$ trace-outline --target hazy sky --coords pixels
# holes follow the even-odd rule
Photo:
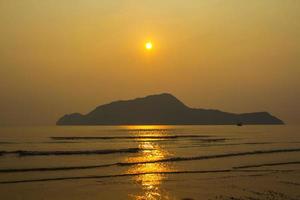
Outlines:
[[[128,99],[155,93],[169,92],[175,95],[189,106],[203,108],[213,108],[234,112],[268,111],[289,123],[300,123],[300,0],[294,0],[82,0],[0,0],[0,125],[17,124],[54,124],[59,117],[66,113],[79,112],[86,113],[97,105],[120,99]],[[153,41],[154,49],[150,52],[144,51],[144,43],[149,40]]]

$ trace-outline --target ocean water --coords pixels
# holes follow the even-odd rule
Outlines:
[[[300,199],[300,126],[281,125],[277,126],[263,126],[111,126],[74,126],[60,127],[56,126],[42,127],[0,127],[0,199],[123,199],[146,200],[159,199],[186,200],[190,199],[231,200],[293,200]]]

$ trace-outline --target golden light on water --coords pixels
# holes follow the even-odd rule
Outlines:
[[[134,194],[130,195],[137,200],[147,199],[147,200],[167,198],[166,192],[161,189],[161,185],[166,178],[166,175],[161,174],[157,172],[166,172],[172,170],[169,163],[147,163],[135,165],[128,169],[127,173],[132,174],[142,174],[133,177],[134,182],[141,186],[143,192],[138,194]],[[139,144],[139,148],[143,149],[142,153],[135,157],[129,157],[127,162],[142,162],[153,161],[163,159],[170,154],[160,145],[155,140],[143,139],[138,139],[136,140]],[[158,129],[165,130],[161,127],[157,126],[139,126],[139,132],[133,133],[139,136],[163,136],[167,134],[163,131],[161,131]],[[136,130],[137,126],[136,128],[131,127],[130,131],[131,130]]]

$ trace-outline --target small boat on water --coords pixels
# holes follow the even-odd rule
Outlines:
[[[243,126],[243,123],[239,122],[238,124],[237,122],[237,126]]]

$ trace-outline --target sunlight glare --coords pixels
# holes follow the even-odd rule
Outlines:
[[[151,50],[153,47],[152,41],[151,43],[150,41],[145,44],[145,48],[148,50]]]

